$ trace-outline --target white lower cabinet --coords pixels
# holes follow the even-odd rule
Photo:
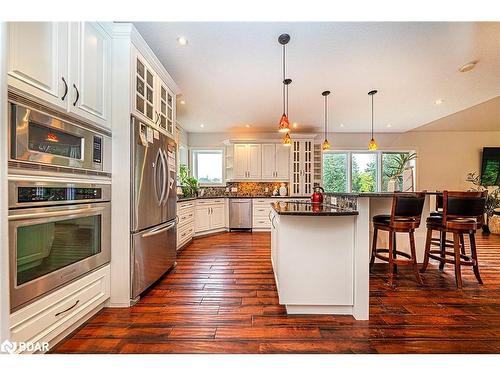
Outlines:
[[[271,229],[271,214],[272,212],[271,203],[278,203],[288,201],[292,198],[286,197],[277,197],[275,198],[253,198],[252,206],[253,208],[252,216],[253,218],[253,223],[252,228],[255,229],[267,230]],[[302,201],[307,202],[308,198],[298,199],[293,198],[294,201]]]
[[[195,234],[208,231],[212,231],[225,228],[225,199],[221,198],[215,199],[205,199],[196,201],[195,216]]]
[[[194,233],[195,211],[195,200],[194,200],[177,203],[178,222],[177,231],[177,249],[179,249],[187,244],[193,237]]]
[[[11,341],[37,343],[46,342],[50,343],[51,347],[78,326],[93,313],[97,311],[110,296],[110,266],[108,265],[71,283],[11,314],[10,321]],[[16,351],[20,352],[19,346]]]

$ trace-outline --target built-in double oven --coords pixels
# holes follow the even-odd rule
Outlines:
[[[24,178],[18,180],[9,179],[9,218],[10,290],[11,310],[15,310],[41,296],[109,262],[111,245],[110,240],[111,214],[110,210],[111,188],[110,184],[79,183],[29,180]]]

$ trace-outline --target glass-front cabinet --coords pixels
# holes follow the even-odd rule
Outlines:
[[[158,120],[155,117],[155,78],[153,72],[148,66],[140,57],[136,57],[136,71],[135,94],[135,110],[154,122]]]
[[[146,60],[136,51],[135,58],[134,85],[134,100],[135,112],[144,121],[146,121],[173,136],[175,128],[176,105],[175,94],[152,68],[148,64]]]

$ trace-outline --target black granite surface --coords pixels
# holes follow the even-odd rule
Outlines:
[[[289,202],[271,203],[271,206],[276,213],[280,215],[310,216],[347,216],[358,215],[358,211],[348,208],[340,208],[332,205],[312,203],[304,203],[300,202],[288,201]]]
[[[337,196],[358,197],[381,197],[383,198],[392,197],[394,193],[399,194],[406,194],[402,192],[364,192],[362,193],[325,193],[326,195],[331,196]],[[427,190],[426,195],[437,195],[442,193],[443,192],[432,191],[428,191]],[[411,195],[411,192],[406,193]]]
[[[228,199],[235,198],[241,199],[248,198],[265,198],[288,199],[299,199],[310,198],[310,196],[281,196],[259,195],[243,196],[235,195],[224,195],[220,196],[202,196],[185,198],[183,197],[177,197],[177,202],[181,202],[186,201],[198,199],[213,199],[230,198]]]

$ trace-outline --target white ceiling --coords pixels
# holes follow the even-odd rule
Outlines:
[[[281,92],[281,47],[277,41],[278,35],[286,32],[292,36],[287,48],[288,77],[293,79],[290,89],[289,113],[291,122],[297,122],[299,131],[321,130],[323,126],[323,99],[321,92],[328,89],[334,94],[330,96],[330,131],[365,132],[370,129],[370,99],[366,92],[374,88],[379,91],[375,98],[375,132],[400,132],[415,128],[500,95],[500,23],[304,23],[163,23],[146,22],[134,24],[180,87],[186,104],[178,104],[178,121],[189,132],[251,131],[275,130],[282,111]],[[475,69],[466,73],[457,72],[459,67],[472,60],[480,60]],[[179,35],[188,38],[188,46],[180,46],[176,40]],[[436,98],[445,100],[440,106],[435,104]]]

